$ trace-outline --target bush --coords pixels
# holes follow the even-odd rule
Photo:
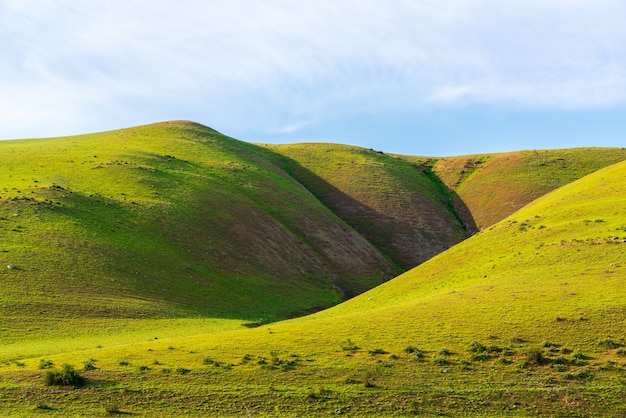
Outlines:
[[[487,347],[477,341],[472,341],[469,346],[468,348],[468,352],[473,353],[482,353],[486,351],[487,351]]]
[[[359,347],[348,338],[347,340],[343,341],[342,340],[341,347],[344,352],[345,351],[356,351],[360,349],[360,347]]]
[[[439,352],[440,355],[443,356],[449,356],[453,354],[453,352],[446,348],[442,348]]]
[[[598,341],[598,345],[606,349],[615,349],[621,347],[621,344],[618,343],[609,338]]]
[[[86,379],[77,372],[74,367],[68,364],[64,364],[61,370],[49,370],[45,372],[44,379],[44,383],[48,386],[66,386],[81,387],[86,383]]]
[[[444,357],[438,357],[440,358],[436,358],[433,360],[433,364],[440,366],[444,366],[450,364],[448,360]]]
[[[38,369],[48,369],[53,367],[53,362],[49,360],[43,359],[41,359],[38,367],[40,368]]]
[[[83,371],[87,371],[96,370],[97,368],[95,365],[96,360],[95,359],[91,359],[84,362],[84,364]]]
[[[537,365],[541,365],[545,363],[546,359],[543,357],[543,353],[540,349],[534,348],[533,349],[529,349],[527,353],[526,352],[527,357],[526,362],[529,364]]]

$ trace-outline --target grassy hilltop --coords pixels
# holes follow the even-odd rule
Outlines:
[[[148,416],[438,416],[601,416],[626,414],[622,400],[626,375],[626,202],[624,197],[626,166],[624,150],[587,149],[528,152],[439,159],[389,155],[342,145],[316,144],[259,146],[243,143],[191,122],[172,122],[78,137],[0,142],[0,412],[10,416],[133,413]],[[85,387],[45,386],[43,376],[67,363],[87,379]],[[276,319],[331,305],[367,289],[372,289],[332,308],[307,316],[262,326],[261,318]],[[413,258],[400,247],[414,239],[429,248]],[[478,199],[481,190],[502,194],[500,199]],[[389,281],[404,266],[429,259]],[[471,221],[482,231],[465,240]],[[524,174],[524,167],[536,167],[532,174]]]
[[[202,317],[254,321],[284,318],[327,307],[381,283],[402,271],[269,159],[265,150],[224,136],[208,128],[190,122],[170,122],[116,131],[73,137],[0,142],[0,337],[5,341],[38,339],[51,333],[99,332],[89,325],[80,332],[81,318],[101,318],[103,323],[119,319]],[[64,329],[73,320],[77,329]]]

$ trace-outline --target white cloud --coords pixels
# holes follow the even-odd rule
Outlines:
[[[0,44],[4,45],[0,65],[0,120],[0,136],[6,137],[8,132],[31,132],[23,124],[29,117],[45,129],[96,126],[132,119],[142,123],[163,118],[205,115],[204,121],[232,130],[291,132],[342,114],[375,113],[468,103],[500,103],[531,107],[582,108],[620,105],[626,102],[626,6],[621,0],[569,1],[424,0],[420,1],[396,0],[385,2],[373,0],[300,1],[272,0],[261,1],[139,0],[110,0],[106,2],[81,2],[73,0],[6,0],[0,2]]]

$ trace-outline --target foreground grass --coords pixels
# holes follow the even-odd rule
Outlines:
[[[198,345],[198,340],[184,339],[179,346],[157,343],[146,344],[142,353],[135,348],[126,352],[105,350],[76,353],[84,362],[98,369],[79,372],[88,379],[85,387],[79,388],[44,386],[41,379],[46,370],[33,370],[34,363],[8,367],[1,373],[0,392],[3,415],[28,416],[32,414],[102,416],[112,412],[153,416],[321,416],[333,414],[352,416],[503,416],[577,416],[620,415],[626,412],[623,402],[626,363],[609,349],[599,356],[584,355],[552,342],[541,348],[541,361],[536,361],[534,343],[494,339],[487,341],[489,352],[473,352],[471,343],[462,352],[443,349],[435,351],[419,351],[411,345],[398,352],[387,352],[383,349],[348,348],[340,341],[334,353],[321,354],[292,347],[294,351],[254,349],[239,358],[227,358],[214,347]],[[45,360],[54,365],[67,358],[53,357]],[[115,360],[107,357],[114,353],[122,356]]]

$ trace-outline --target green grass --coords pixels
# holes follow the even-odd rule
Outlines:
[[[151,416],[325,416],[337,413],[349,416],[618,416],[624,414],[626,290],[626,202],[623,198],[626,163],[613,165],[549,193],[501,221],[400,276],[335,307],[306,317],[261,325],[299,310],[340,301],[336,284],[373,286],[371,271],[377,269],[379,282],[395,267],[336,215],[331,202],[352,200],[383,209],[388,190],[398,181],[401,197],[389,200],[390,207],[408,204],[407,196],[418,192],[454,218],[446,203],[449,196],[428,168],[404,164],[401,158],[343,146],[259,147],[242,143],[195,124],[176,122],[71,138],[0,142],[0,181],[8,187],[0,192],[0,411],[3,416],[137,414]],[[85,387],[45,386],[45,373],[68,364],[86,379]],[[362,182],[352,180],[340,164],[353,160]],[[316,154],[324,147],[341,152],[325,161]],[[366,268],[358,260],[372,256],[380,259]],[[357,185],[372,183],[372,200]],[[458,185],[469,184],[479,171],[466,175]],[[275,221],[257,229],[260,218]],[[344,279],[345,271],[359,272]],[[377,176],[366,176],[380,166]]]
[[[399,270],[385,257],[273,162],[265,149],[228,138],[206,127],[188,122],[168,122],[116,131],[72,137],[10,141],[0,141],[0,322],[0,338],[7,342],[1,350],[14,352],[8,345],[47,339],[52,333],[63,339],[75,338],[78,330],[89,329],[93,320],[126,319],[134,330],[133,320],[181,318],[222,318],[234,323],[285,318],[337,304],[348,294],[357,294],[384,281]],[[93,337],[87,343],[96,344],[99,336]]]
[[[405,270],[415,266],[466,238],[468,234],[456,216],[444,190],[426,174],[422,168],[403,159],[376,151],[345,145],[308,143],[310,144],[272,145],[267,147],[285,158],[279,159],[286,171],[308,189],[326,205]]]
[[[532,201],[557,188],[565,185],[599,169],[626,159],[626,149],[608,148],[578,148],[572,149],[522,151],[509,153],[476,155],[430,159],[415,157],[401,157],[432,168],[432,172],[450,189],[458,211],[468,224],[474,224],[479,231],[486,228],[510,215]]]

